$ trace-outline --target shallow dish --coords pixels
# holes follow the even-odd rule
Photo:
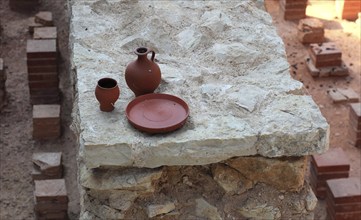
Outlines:
[[[189,115],[189,108],[186,102],[179,98],[175,96],[167,94],[151,93],[153,94],[148,94],[137,97],[128,104],[126,108],[126,116],[128,120],[136,129],[149,133],[164,133],[168,132],[173,131],[183,126],[187,119]]]

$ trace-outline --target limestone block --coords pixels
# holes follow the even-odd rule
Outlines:
[[[301,189],[303,185],[304,181],[304,177],[306,168],[306,157],[283,158],[279,159],[275,158],[267,158],[256,156],[250,157],[241,157],[225,161],[226,164],[235,169],[248,179],[254,182],[262,182],[273,186],[280,190],[297,191]]]
[[[151,218],[159,215],[168,213],[174,210],[175,208],[175,204],[173,202],[169,202],[165,204],[149,205],[147,208],[148,217]]]
[[[206,218],[212,220],[223,220],[218,212],[217,208],[208,203],[207,201],[202,198],[199,198],[195,200],[196,202],[196,214],[197,216]]]
[[[219,163],[212,166],[212,174],[215,181],[228,193],[242,193],[249,189],[253,186],[252,182],[243,176],[236,170],[235,169],[223,164]]]
[[[136,191],[139,193],[149,193],[154,192],[154,182],[161,177],[162,173],[162,169],[144,169],[140,168],[112,169],[87,169],[84,165],[80,169],[80,183],[83,187],[91,189],[104,190],[129,190]]]
[[[77,100],[75,104],[79,110],[79,116],[74,118],[79,128],[77,134],[82,141],[80,153],[88,168],[111,166],[125,167],[129,166],[155,168],[165,165],[202,165],[220,162],[233,157],[255,155],[259,154],[267,157],[298,156],[324,152],[328,147],[328,134],[329,126],[311,97],[302,94],[302,83],[293,80],[288,71],[289,65],[285,56],[285,48],[272,23],[271,17],[258,2],[250,0],[240,1],[161,1],[135,2],[113,1],[106,2],[74,0],[70,2],[72,9],[70,43],[73,55],[72,66],[76,73]],[[118,83],[123,90],[113,112],[104,116],[95,106],[93,91],[97,81],[100,77],[110,77],[119,78],[118,74],[124,72],[127,63],[135,59],[132,50],[140,45],[152,47],[157,53],[156,58],[161,67],[163,80],[157,91],[172,94],[180,97],[188,103],[191,114],[183,128],[169,134],[149,135],[138,131],[129,124],[124,112],[127,105],[134,97],[123,80]],[[213,85],[217,87],[231,86],[224,94],[211,91],[202,85]]]

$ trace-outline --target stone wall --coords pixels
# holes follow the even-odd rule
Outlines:
[[[299,219],[311,219],[317,200],[304,179],[307,155],[325,152],[328,147],[329,126],[311,97],[302,93],[302,84],[291,78],[282,40],[277,34],[269,14],[265,12],[262,1],[185,1],[75,0],[70,2],[72,11],[71,30],[72,68],[76,85],[76,98],[73,114],[73,128],[79,139],[79,180],[81,195],[81,219],[236,219],[249,218],[278,219],[282,218]],[[152,135],[140,132],[130,125],[125,114],[126,105],[135,98],[132,91],[127,86],[124,79],[124,71],[128,63],[137,58],[131,51],[140,46],[150,47],[156,51],[155,58],[162,72],[162,81],[155,93],[168,93],[182,98],[190,107],[190,116],[182,128],[171,133]],[[113,111],[105,113],[100,111],[93,93],[97,82],[103,76],[117,79],[121,93]]]
[[[146,219],[150,218],[157,219],[241,219],[245,218],[272,219],[290,218],[295,219],[313,219],[312,210],[316,207],[317,200],[309,186],[303,182],[306,166],[306,157],[272,159],[256,156],[254,157],[243,157],[233,158],[219,163],[202,166],[164,166],[156,169],[142,168],[108,168],[88,169],[83,166],[80,172],[80,181],[83,188],[82,193],[82,212],[81,219]]]

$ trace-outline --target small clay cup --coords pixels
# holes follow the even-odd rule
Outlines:
[[[100,110],[105,112],[109,112],[114,110],[114,105],[118,98],[119,98],[120,92],[117,81],[115,79],[109,78],[103,78],[98,81],[95,91],[95,95],[100,104]]]

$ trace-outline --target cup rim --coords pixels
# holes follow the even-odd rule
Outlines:
[[[116,80],[112,78],[108,77],[104,77],[106,78],[102,78],[98,80],[97,85],[99,87],[103,89],[112,89],[116,87],[117,87],[118,84]],[[106,87],[100,85],[106,82],[109,81],[113,83],[115,85],[112,87]]]

